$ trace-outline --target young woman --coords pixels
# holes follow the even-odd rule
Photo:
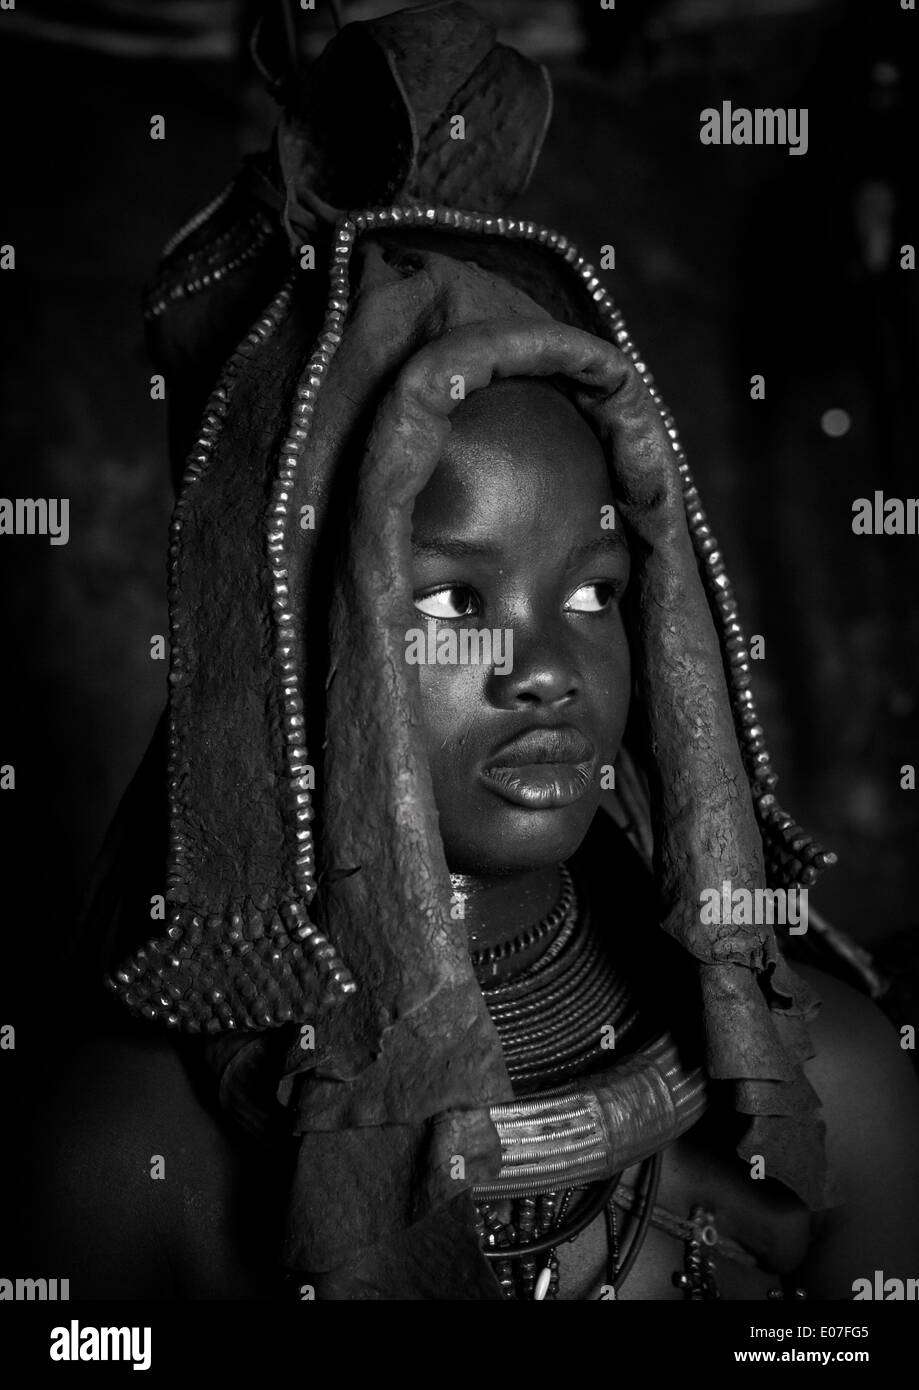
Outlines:
[[[499,215],[534,165],[549,109],[544,74],[498,44],[465,6],[449,4],[346,28],[288,104],[275,147],[171,247],[150,299],[155,351],[175,382],[175,436],[188,460],[171,532],[171,685],[168,717],[122,808],[104,860],[90,924],[107,951],[113,995],[137,1021],[87,1043],[68,1069],[55,1134],[36,1159],[45,1169],[43,1262],[70,1274],[71,1296],[385,1299],[850,1297],[858,1277],[916,1275],[917,1224],[908,1159],[919,1133],[914,1084],[893,1030],[854,991],[812,971],[791,972],[762,913],[713,920],[702,904],[726,883],[749,894],[810,886],[828,858],[777,805],[734,599],[671,422],[619,317],[589,266],[556,234]],[[358,87],[379,97],[374,145],[337,94]],[[185,438],[205,381],[227,355],[194,440]],[[482,133],[457,152],[444,111]]]

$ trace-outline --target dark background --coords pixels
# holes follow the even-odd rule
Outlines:
[[[919,346],[918,273],[900,269],[900,245],[919,242],[915,177],[917,15],[893,0],[849,5],[842,0],[622,0],[609,12],[596,0],[478,0],[508,40],[549,65],[557,94],[554,124],[522,214],[559,227],[598,263],[603,244],[615,245],[616,269],[603,273],[675,416],[740,599],[746,631],[766,637],[766,659],[755,666],[755,689],[779,775],[781,801],[841,859],[814,894],[813,905],[895,968],[909,964],[917,919],[914,902],[919,794],[900,789],[900,766],[917,760],[917,537],[852,535],[852,501],[877,489],[901,498],[918,494],[914,422]],[[259,5],[216,0],[22,0],[0,14],[3,176],[0,242],[16,246],[16,271],[1,272],[3,495],[70,498],[71,541],[62,548],[41,537],[1,537],[5,714],[0,732],[0,763],[16,765],[16,790],[0,793],[4,885],[3,1012],[21,1040],[52,1023],[31,1001],[67,985],[64,952],[91,859],[165,701],[166,663],[150,660],[150,635],[166,632],[164,559],[170,506],[165,403],[151,401],[139,298],[165,240],[228,181],[242,154],[266,145],[274,111],[247,58],[246,35]],[[809,149],[701,146],[699,111],[722,104],[809,108]],[[304,46],[315,52],[333,32],[331,7],[321,1],[297,19]],[[345,19],[369,18],[398,4],[344,2]],[[833,438],[820,425],[826,410],[846,411],[849,430]],[[166,141],[149,140],[151,115],[166,116]],[[752,374],[766,376],[766,400],[750,400]]]

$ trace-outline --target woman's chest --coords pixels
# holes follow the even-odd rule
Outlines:
[[[559,1271],[558,1298],[564,1301],[593,1299],[644,1300],[678,1300],[716,1296],[726,1300],[764,1300],[803,1262],[810,1236],[810,1218],[806,1209],[783,1190],[748,1176],[741,1162],[691,1134],[670,1147],[663,1156],[660,1182],[654,1205],[654,1219],[649,1224],[626,1277],[613,1295],[611,1275],[629,1260],[638,1227],[636,1202],[613,1203],[613,1220],[598,1217],[574,1241],[558,1248]],[[623,1185],[635,1191],[640,1172],[636,1167],[623,1176]]]
[[[687,1296],[681,1278],[699,1286],[712,1279],[720,1297],[727,1300],[762,1300],[802,1263],[810,1237],[810,1217],[805,1208],[778,1185],[754,1179],[733,1152],[734,1137],[722,1131],[712,1113],[664,1152],[654,1216],[617,1298],[625,1300],[679,1300]],[[280,1260],[289,1179],[287,1156],[256,1146],[224,1163],[191,1163],[179,1188],[183,1200],[171,1223],[181,1255],[175,1261],[180,1296],[191,1298],[289,1298],[292,1291],[282,1275]],[[636,1213],[624,1197],[610,1228],[600,1214],[571,1242],[556,1246],[559,1264],[558,1297],[564,1301],[609,1298],[610,1270],[628,1259],[636,1233]],[[622,1186],[633,1190],[641,1175],[636,1167],[623,1174]],[[535,1257],[537,1277],[547,1260],[545,1252]]]

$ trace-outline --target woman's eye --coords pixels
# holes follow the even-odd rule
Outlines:
[[[580,586],[569,598],[565,605],[565,611],[588,612],[599,612],[606,608],[613,597],[615,590],[615,586],[609,582],[598,581]]]
[[[448,586],[413,599],[414,605],[419,612],[432,619],[449,620],[472,615],[475,610],[475,597],[472,590],[465,586]]]

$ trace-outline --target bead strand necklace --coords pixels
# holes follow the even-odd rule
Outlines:
[[[553,958],[548,962],[545,955],[507,982],[483,987],[484,1000],[498,1033],[515,1095],[586,1073],[609,1059],[610,1053],[635,1026],[638,1016],[625,981],[616,974],[603,942],[592,927],[589,911],[578,914],[576,900],[573,906],[576,928],[565,932],[563,941],[552,942]]]
[[[529,949],[543,940],[564,923],[576,921],[577,907],[573,879],[566,865],[562,864],[560,868],[561,884],[560,896],[551,910],[540,920],[524,928],[512,937],[489,946],[471,950],[470,955],[474,969],[477,974],[495,975],[500,963]]]

